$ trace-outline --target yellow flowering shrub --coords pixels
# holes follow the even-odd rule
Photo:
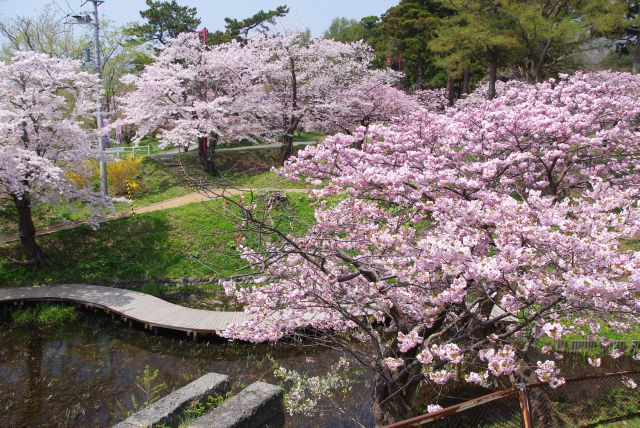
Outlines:
[[[140,168],[143,158],[127,158],[116,161],[107,163],[107,176],[109,180],[109,186],[112,194],[118,196],[126,196],[140,189],[140,184],[135,180],[140,172]]]

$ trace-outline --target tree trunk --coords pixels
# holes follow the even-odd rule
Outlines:
[[[545,78],[544,68],[544,64],[543,62],[539,62],[535,64],[535,81],[536,83],[540,83],[544,82]]]
[[[19,225],[19,235],[21,243],[28,259],[28,263],[39,269],[49,264],[42,250],[36,242],[36,229],[33,222],[30,198],[28,194],[24,194],[19,197],[15,194],[11,194],[17,209]]]
[[[417,69],[416,84],[417,89],[423,89],[423,84],[424,68],[423,64],[420,60],[418,63]]]
[[[406,402],[404,394],[400,391],[390,391],[387,383],[382,379],[380,374],[376,374],[374,380],[374,398],[372,406],[372,412],[376,421],[377,426],[382,426],[391,424],[403,420],[408,419],[414,416],[409,404]]]
[[[288,133],[283,136],[283,141],[282,145],[280,149],[281,160],[283,164],[291,157],[293,150],[293,137],[292,133]]]
[[[450,107],[454,105],[455,95],[454,90],[455,92],[455,80],[453,76],[449,75],[447,81],[447,90],[448,106]]]
[[[634,55],[633,60],[632,70],[633,74],[640,74],[640,31],[636,31],[636,43]]]
[[[220,174],[215,164],[215,152],[219,139],[219,135],[213,134],[209,137],[201,137],[198,142],[199,150],[199,157],[204,170],[208,173],[215,175]]]
[[[469,93],[470,75],[469,69],[465,69],[463,76],[462,88],[461,92],[463,93],[461,94],[467,94]]]
[[[489,57],[489,76],[488,74],[489,84],[487,98],[491,100],[496,97],[496,92],[497,70],[497,63],[498,61],[496,52],[490,52]]]

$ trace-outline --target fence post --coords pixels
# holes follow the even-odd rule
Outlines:
[[[523,426],[525,428],[533,428],[533,425],[530,412],[528,394],[526,384],[522,383],[518,383],[518,397],[520,408]]]

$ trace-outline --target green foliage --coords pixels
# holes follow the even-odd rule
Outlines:
[[[70,31],[65,31],[65,24],[52,3],[44,6],[37,16],[23,16],[7,17],[3,16],[0,20],[0,36],[2,40],[2,48],[1,57],[5,60],[11,57],[12,53],[17,50],[21,51],[31,50],[48,54],[55,57],[59,57],[72,52],[77,44]]]
[[[178,428],[187,428],[193,420],[210,412],[221,405],[227,400],[233,396],[233,392],[229,391],[224,395],[208,395],[204,401],[197,401],[193,402],[182,412],[183,416],[178,424]]]
[[[331,39],[343,42],[354,42],[362,40],[366,40],[369,32],[361,22],[354,19],[350,19],[345,17],[333,18],[328,30],[324,34],[325,38]]]
[[[511,29],[508,21],[497,5],[497,1],[487,0],[464,0],[456,2],[442,1],[447,5],[456,5],[455,14],[442,19],[436,31],[437,36],[429,43],[429,47],[437,56],[435,63],[446,70],[451,75],[455,77],[461,77],[464,72],[469,70],[477,63],[486,65],[490,57],[507,56],[510,50],[516,46],[516,35]]]
[[[162,398],[164,392],[167,387],[167,385],[159,380],[160,373],[158,369],[153,369],[148,364],[141,375],[136,376],[136,385],[138,390],[138,394],[133,394],[130,399],[130,404],[129,408],[120,401],[116,401],[117,412],[114,416],[119,419],[124,419],[128,417]]]
[[[208,38],[208,44],[215,45],[225,43],[235,39],[240,42],[246,41],[251,31],[254,30],[264,33],[269,30],[268,24],[274,24],[276,18],[283,17],[289,13],[289,9],[286,5],[281,5],[272,10],[265,11],[261,10],[252,16],[242,20],[238,20],[226,17],[225,20],[225,30],[211,33]]]
[[[149,42],[164,45],[171,39],[184,32],[195,32],[201,21],[197,16],[197,11],[196,7],[181,6],[174,0],[169,1],[155,0],[147,0],[146,4],[149,8],[140,12],[140,16],[147,21],[143,24],[134,24],[126,30],[128,35],[132,37],[139,42]]]
[[[633,60],[637,47],[633,46],[628,46],[618,51],[610,52],[608,56],[595,68],[602,70],[611,70],[623,72],[631,72],[632,68]]]
[[[376,28],[372,43],[376,49],[378,60],[381,66],[389,58],[393,59],[393,67],[398,68],[405,73],[407,80],[407,85],[411,87],[441,87],[445,85],[446,78],[441,68],[436,65],[434,54],[427,44],[434,36],[434,29],[438,26],[442,18],[453,15],[453,10],[436,0],[401,0],[399,4],[391,8],[384,14],[380,23]],[[400,65],[395,59],[401,59]]]
[[[29,307],[6,309],[11,319],[11,323],[16,326],[30,326],[34,325],[43,326],[60,326],[75,321],[78,316],[78,310],[73,306],[58,304],[52,304],[42,303],[35,306]]]

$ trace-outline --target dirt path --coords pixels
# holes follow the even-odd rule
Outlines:
[[[282,191],[288,193],[302,193],[307,192],[307,189],[276,189],[263,188],[259,189],[207,189],[203,192],[196,192],[140,207],[136,207],[128,210],[108,215],[104,221],[106,222],[128,217],[134,215],[175,208],[193,203],[206,201],[216,197],[231,196],[249,192]],[[42,236],[65,230],[74,229],[83,225],[88,225],[88,221],[82,221],[78,222],[71,222],[59,224],[39,229],[35,235]],[[19,235],[10,235],[0,236],[0,244],[8,243],[19,240]]]

